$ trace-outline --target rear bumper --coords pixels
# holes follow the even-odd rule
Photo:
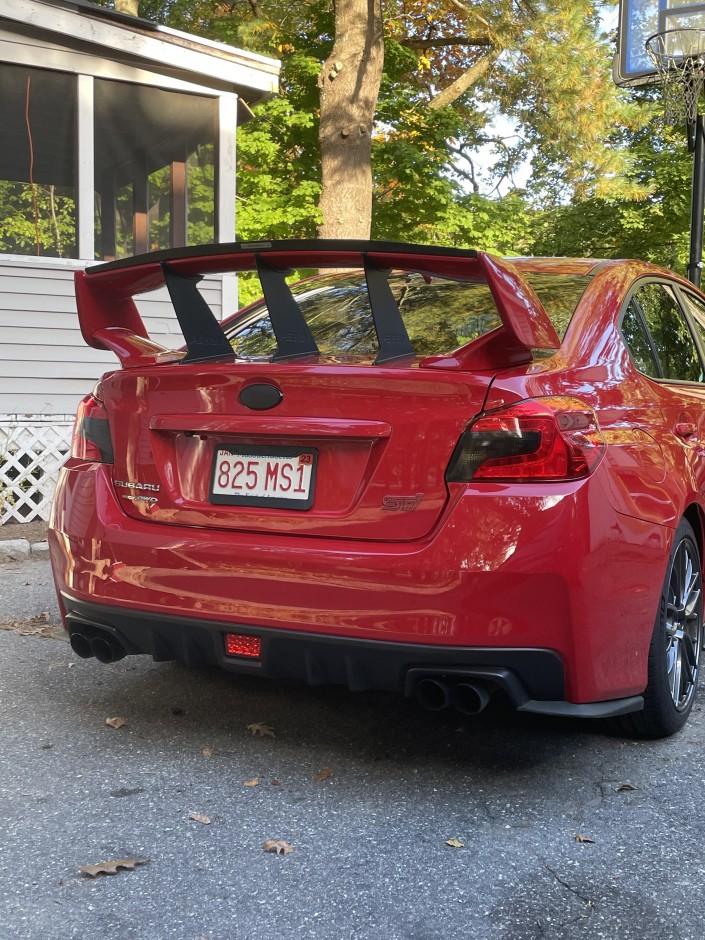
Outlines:
[[[565,701],[564,670],[560,657],[552,650],[536,649],[440,647],[332,637],[229,623],[218,623],[191,618],[163,617],[78,601],[64,594],[62,598],[68,631],[91,635],[92,631],[108,632],[129,654],[150,654],[155,661],[179,660],[191,666],[211,664],[236,673],[271,678],[299,679],[311,685],[333,684],[346,685],[351,691],[386,690],[413,696],[418,680],[431,677],[450,682],[475,680],[490,691],[502,690],[516,709],[544,714],[583,717],[608,717],[641,709],[644,699],[636,697],[579,705]],[[225,634],[235,632],[260,638],[262,655],[256,660],[225,655]]]
[[[417,543],[371,542],[243,532],[161,524],[125,516],[104,465],[86,464],[62,469],[48,538],[57,589],[77,616],[101,617],[102,610],[115,612],[133,649],[161,656],[159,643],[168,643],[168,658],[189,659],[193,626],[196,647],[212,647],[203,660],[234,668],[212,644],[225,628],[275,637],[268,669],[247,666],[242,669],[271,675],[292,674],[310,682],[322,657],[305,656],[306,649],[355,649],[352,667],[339,652],[324,658],[323,680],[351,684],[347,671],[364,662],[365,688],[404,688],[398,672],[419,664],[434,668],[495,666],[517,672],[528,700],[563,701],[579,706],[639,696],[646,686],[648,648],[672,534],[668,529],[615,513],[605,498],[597,475],[577,484],[468,487],[434,535]],[[535,652],[561,663],[561,686],[538,687],[514,657]],[[289,656],[298,659],[294,673],[276,672]],[[153,639],[139,639],[143,630]]]

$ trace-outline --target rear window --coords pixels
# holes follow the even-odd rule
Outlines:
[[[500,326],[501,321],[487,283],[451,280],[408,273],[392,273],[389,282],[416,353],[420,356],[444,354],[479,338]],[[356,273],[348,276],[324,276],[293,285],[292,292],[309,326],[321,353],[326,356],[375,358],[378,346],[364,275]],[[561,339],[587,283],[584,276],[545,274],[527,274],[526,278],[536,291]],[[261,303],[247,313],[243,320],[226,332],[238,357],[248,359],[270,359],[274,354],[277,346],[265,303]]]

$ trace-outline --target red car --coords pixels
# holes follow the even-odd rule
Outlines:
[[[397,691],[431,708],[480,712],[498,691],[520,710],[554,715],[614,718],[626,732],[653,737],[671,734],[685,723],[695,695],[703,636],[702,568],[705,496],[705,297],[680,276],[641,262],[547,259],[506,260],[469,250],[368,241],[282,241],[185,248],[94,266],[76,278],[80,325],[87,344],[116,353],[119,363],[79,405],[72,450],[57,488],[49,535],[53,568],[65,625],[76,654],[109,662],[140,652],[161,660],[216,664],[238,673]],[[219,324],[196,287],[200,276],[215,271],[258,271],[264,300]],[[166,284],[185,338],[185,348],[172,352],[149,340],[133,297]],[[290,286],[291,269],[337,269]]]

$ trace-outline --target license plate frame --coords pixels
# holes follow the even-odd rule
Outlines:
[[[209,482],[209,501],[216,505],[228,505],[251,506],[259,508],[305,510],[310,509],[314,503],[318,452],[317,448],[304,446],[273,446],[226,444],[217,444],[214,449]],[[215,491],[219,463],[225,459],[227,454],[228,458],[261,460],[268,457],[270,461],[279,461],[279,467],[283,466],[283,461],[296,460],[298,466],[311,469],[308,475],[308,494],[304,497],[292,497],[273,495],[249,495],[245,492],[224,493]],[[304,462],[299,461],[301,457],[309,458]],[[225,485],[221,485],[221,489],[225,489]]]

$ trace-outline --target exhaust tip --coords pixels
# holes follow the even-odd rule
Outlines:
[[[91,640],[90,645],[92,653],[101,663],[108,664],[115,662],[121,659],[126,655],[124,649],[120,643],[111,637],[107,636],[96,636]]]
[[[420,679],[416,686],[415,692],[417,700],[421,706],[430,711],[440,711],[446,709],[450,703],[450,692],[446,683],[432,678]]]
[[[465,715],[476,715],[483,711],[488,705],[490,697],[489,693],[485,687],[471,683],[457,683],[453,689],[453,704],[457,711]]]
[[[94,655],[89,639],[82,634],[74,632],[70,634],[69,642],[73,652],[81,658],[86,659],[92,658]]]

